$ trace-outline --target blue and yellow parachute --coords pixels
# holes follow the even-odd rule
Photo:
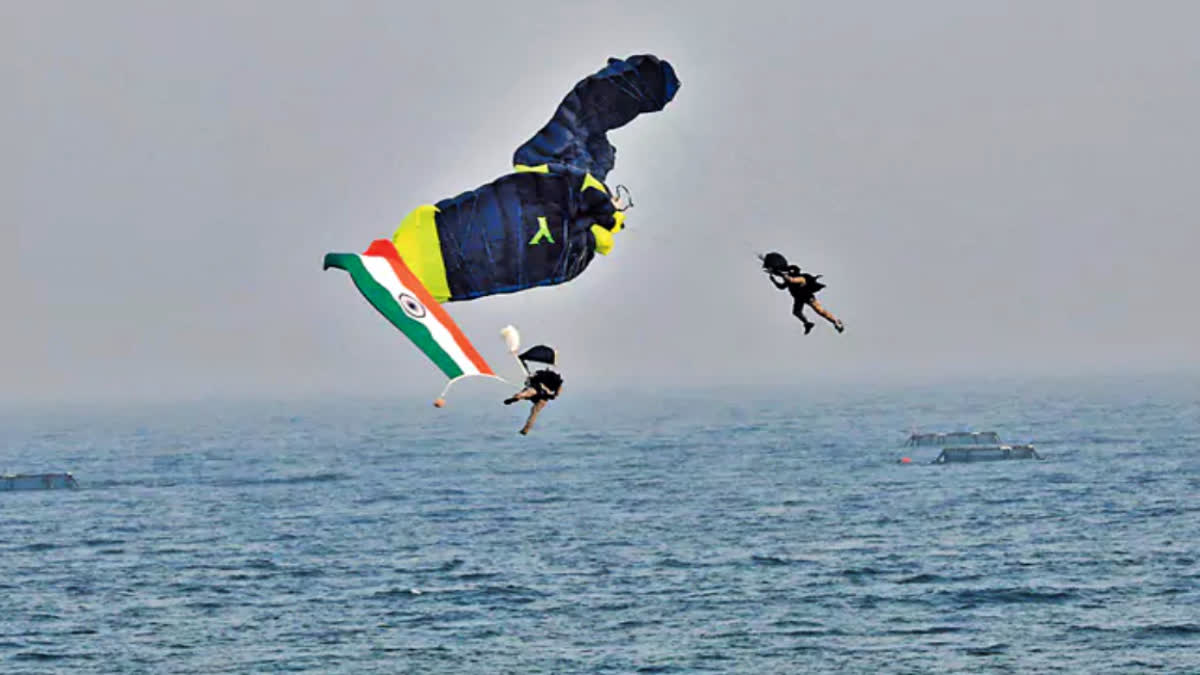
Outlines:
[[[610,60],[605,68],[580,81],[561,103],[548,124],[514,152],[514,172],[474,190],[415,209],[400,224],[392,240],[403,260],[439,302],[464,300],[565,282],[581,273],[597,253],[606,254],[613,248],[613,237],[624,225],[624,212],[617,210],[604,180],[613,167],[615,152],[606,133],[631,122],[638,114],[659,111],[672,100],[680,84],[670,64],[650,54]]]
[[[604,182],[614,163],[615,151],[606,133],[627,124],[640,114],[663,110],[681,86],[670,64],[650,54],[622,59],[609,59],[606,67],[578,82],[561,103],[548,123],[513,154],[514,171],[472,191],[417,208],[405,217],[390,240],[376,240],[364,254],[328,253],[324,266],[347,270],[366,299],[429,356],[451,380],[471,375],[492,375],[490,369],[438,304],[568,282],[582,272],[597,253],[606,254],[613,248],[613,236],[623,228],[624,216]]]

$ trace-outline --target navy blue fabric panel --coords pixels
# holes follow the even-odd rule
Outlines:
[[[642,113],[660,111],[674,96],[680,85],[671,64],[652,55],[636,55],[623,60],[610,58],[605,68],[580,81],[564,99],[549,122],[532,138],[517,149],[514,155],[514,164],[533,166],[549,164],[554,171],[565,165],[586,172],[603,181],[614,165],[615,149],[608,141],[606,132],[623,126]]]
[[[595,223],[611,227],[613,210],[606,195],[593,188],[581,193],[582,175],[573,173],[549,174],[526,172],[509,174],[477,189],[437,203],[436,223],[452,301],[467,300],[491,294],[515,292],[537,286],[562,283],[580,274],[594,257],[595,241],[589,227]],[[588,192],[600,195],[599,201]]]

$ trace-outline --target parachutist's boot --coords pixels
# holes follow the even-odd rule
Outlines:
[[[841,320],[837,320],[834,326],[836,330],[839,334],[844,332],[844,325]]]
[[[502,402],[506,405],[510,405],[514,403],[518,400],[516,397],[511,397],[505,400]]]
[[[805,335],[809,334],[814,327],[816,323],[812,322],[804,321],[804,333]]]

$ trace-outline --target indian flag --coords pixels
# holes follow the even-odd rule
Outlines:
[[[386,318],[409,338],[451,380],[470,375],[496,375],[443,308],[435,300],[399,256],[394,245],[389,240],[375,240],[363,254],[330,253],[325,256],[324,269],[334,267],[346,271],[365,298]]]

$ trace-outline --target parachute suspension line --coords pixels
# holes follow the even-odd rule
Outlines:
[[[464,374],[449,380],[441,392],[439,398],[444,399],[451,388],[455,383],[469,377],[485,377],[497,380],[505,383],[511,386],[515,386],[512,382],[500,376],[492,374]]]
[[[530,375],[528,368],[525,363],[521,360],[516,352],[513,352],[513,356],[526,376]]]

